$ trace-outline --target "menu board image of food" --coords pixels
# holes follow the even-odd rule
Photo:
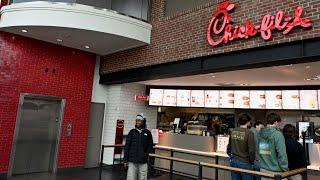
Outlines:
[[[316,90],[300,90],[300,109],[309,110],[318,110],[318,91]]]
[[[163,95],[164,93],[163,98],[163,106],[175,106],[177,105],[176,98],[177,92],[178,91],[174,90],[165,89]]]
[[[163,89],[150,89],[149,104],[150,105],[158,106],[162,106],[163,96]]]
[[[285,109],[299,109],[300,104],[299,91],[300,90],[283,90],[282,93],[282,108]]]
[[[251,90],[250,93],[250,108],[255,109],[265,109],[266,107],[266,100],[265,91],[263,90]]]
[[[222,108],[234,108],[234,91],[232,90],[221,90],[219,96],[220,96],[219,103],[219,107]]]
[[[280,90],[269,90],[271,91],[266,91],[266,109],[282,109],[282,91]]]
[[[191,107],[204,107],[204,90],[192,90],[191,93]]]
[[[190,107],[190,90],[177,90],[177,106],[180,107]]]
[[[240,90],[238,91],[234,91],[234,108],[249,108],[250,106],[250,92],[248,91]]]
[[[217,90],[209,90],[205,91],[205,107],[216,108],[220,107],[219,106],[219,91]]]

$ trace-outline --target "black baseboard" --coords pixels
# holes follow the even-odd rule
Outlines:
[[[79,166],[81,167],[70,167],[62,168],[58,168],[57,173],[69,173],[76,172],[80,172],[85,170],[83,166]]]
[[[6,180],[7,178],[7,173],[0,173],[0,180]]]

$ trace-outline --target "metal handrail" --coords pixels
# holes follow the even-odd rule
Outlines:
[[[213,164],[202,162],[188,160],[166,156],[159,155],[155,154],[149,154],[149,157],[157,158],[161,159],[170,160],[170,162],[174,162],[172,161],[186,163],[196,165],[198,165],[199,170],[198,175],[198,180],[202,179],[202,168],[205,167],[213,168],[218,169],[242,173],[249,174],[256,176],[271,178],[278,180],[299,174],[307,172],[307,168],[301,168],[281,173],[275,174],[268,173],[250,170],[237,168],[233,167],[215,164]],[[171,165],[170,167],[170,173],[174,172],[173,171]],[[170,176],[170,180],[172,179],[172,176]]]
[[[153,154],[149,154],[149,157],[162,159],[171,161],[170,162],[170,170],[169,168],[170,176],[170,180],[173,179],[173,162],[179,162],[188,164],[197,165],[199,169],[198,175],[198,179],[202,179],[202,168],[205,167],[212,168],[216,169],[216,175],[215,180],[219,180],[218,179],[217,173],[218,169],[223,170],[249,174],[256,176],[271,178],[278,180],[299,174],[302,174],[307,172],[307,168],[301,168],[281,173],[278,173],[274,174],[257,171],[250,170],[237,168],[228,166],[221,165],[220,166],[216,160],[216,164],[214,164],[203,162],[191,160],[184,159],[173,157],[173,152],[178,152],[188,154],[193,154],[202,156],[206,156],[208,155],[203,154],[197,154],[192,152],[180,150],[173,148],[167,147],[169,148],[161,148],[161,147],[157,149],[167,150],[171,152],[171,156],[165,156],[152,153]],[[99,176],[101,180],[101,177],[103,165],[103,160],[104,148],[124,147],[126,145],[122,144],[117,144],[113,145],[102,145]],[[219,157],[217,156],[213,156],[209,155],[207,156],[210,157]],[[157,148],[156,145],[155,148]]]

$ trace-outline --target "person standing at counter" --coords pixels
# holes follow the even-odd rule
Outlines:
[[[253,170],[253,166],[255,159],[255,147],[254,136],[253,132],[249,129],[251,119],[249,115],[245,114],[241,114],[239,117],[238,122],[240,126],[240,127],[236,128],[231,131],[229,146],[228,150],[230,155],[230,164],[233,168],[234,167],[245,169]],[[253,176],[248,174],[232,172],[231,174],[232,180],[252,180]]]
[[[295,126],[294,126],[290,124],[286,124],[283,129],[283,133],[285,138],[286,146],[286,150],[288,158],[289,166],[289,170],[292,170],[300,168],[306,167],[307,165],[304,148],[303,147],[297,140],[297,135]],[[291,180],[302,180],[302,177],[299,173],[298,175],[292,176],[287,179]]]
[[[279,115],[274,113],[270,113],[272,114],[267,115],[267,127],[263,128],[260,132],[258,136],[259,146],[259,157],[261,168],[261,172],[273,173],[273,174],[286,171],[288,170],[288,161],[286,151],[286,146],[284,137],[282,133],[278,128],[279,124],[280,126],[281,119]],[[263,180],[269,178],[260,178]]]
[[[259,171],[260,171],[259,153],[258,138],[258,134],[261,130],[261,129],[265,127],[265,126],[262,121],[257,121],[253,124],[255,125],[251,128],[251,130],[254,134],[255,146],[256,144],[255,149],[256,147],[255,156],[254,170]],[[255,180],[259,180],[262,178],[259,176],[255,176],[254,178]]]
[[[149,153],[153,153],[153,140],[152,135],[150,131],[146,129],[146,117],[141,113],[136,116],[136,120],[135,129],[130,130],[130,131],[126,139],[126,142],[124,150],[124,166],[126,167],[128,166],[127,176],[127,180],[147,180],[148,168],[148,163],[147,165]]]

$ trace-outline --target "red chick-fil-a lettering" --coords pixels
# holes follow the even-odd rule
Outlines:
[[[304,11],[303,7],[299,6],[295,9],[294,17],[285,16],[283,11],[279,11],[274,15],[267,14],[263,16],[260,25],[255,25],[248,19],[243,26],[232,26],[233,19],[229,13],[235,9],[235,4],[225,1],[218,6],[218,10],[213,16],[209,23],[207,31],[207,38],[208,42],[211,46],[215,46],[235,40],[240,39],[247,39],[250,37],[256,36],[259,32],[261,37],[265,40],[271,40],[272,36],[274,30],[283,31],[282,34],[287,34],[295,27],[299,26],[305,28],[312,26],[312,22],[310,18],[302,19],[302,16]]]

